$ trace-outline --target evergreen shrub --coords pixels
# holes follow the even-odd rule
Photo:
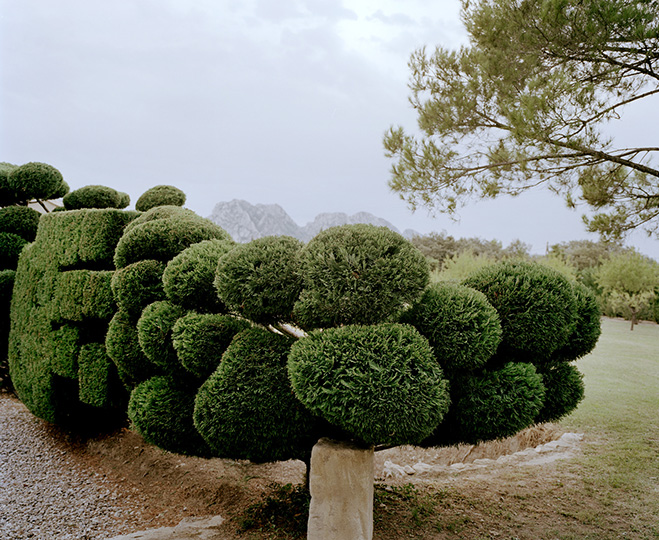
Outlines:
[[[121,192],[109,187],[101,185],[89,185],[70,192],[64,196],[62,202],[66,210],[73,210],[85,208],[114,208],[121,209],[125,208],[129,205],[130,201],[128,194]]]
[[[424,256],[410,242],[388,228],[362,224],[356,224],[330,228],[318,234],[302,249],[300,257],[304,286],[299,300],[295,306],[295,318],[304,329],[338,326],[348,324],[374,324],[386,321],[398,315],[405,305],[413,303],[420,297],[429,281],[429,266]]]
[[[499,369],[485,372],[479,375],[468,376],[452,380],[451,393],[452,404],[445,421],[425,444],[450,444],[461,442],[475,444],[479,442],[512,436],[521,430],[532,425],[540,412],[545,398],[545,389],[541,377],[531,363],[509,362]]]
[[[58,273],[52,304],[52,321],[59,322],[67,320],[80,322],[90,318],[108,321],[112,318],[116,309],[111,287],[112,271],[72,270]]]
[[[125,403],[123,390],[118,380],[115,366],[107,355],[104,344],[97,342],[82,345],[78,359],[79,381],[79,399],[84,403],[99,408],[115,406],[119,408]]]
[[[298,298],[302,285],[302,280],[299,269],[299,253],[303,245],[299,240],[288,236],[270,236],[257,239],[245,244],[239,245],[221,257],[218,263],[215,284],[219,296],[229,309],[255,322],[262,324],[286,322],[291,320],[294,305]]]
[[[109,323],[105,342],[107,353],[117,367],[119,376],[127,389],[131,390],[140,383],[152,377],[165,373],[148,359],[140,345],[136,325],[136,320],[125,310],[119,309]]]
[[[138,199],[135,205],[136,210],[141,211],[147,211],[155,207],[164,206],[183,206],[186,200],[186,196],[184,192],[174,186],[166,185],[158,185],[144,192]]]
[[[174,374],[181,371],[181,366],[171,340],[172,330],[177,320],[186,314],[186,310],[180,306],[164,301],[158,301],[146,307],[137,323],[137,330],[139,343],[143,351],[149,360],[169,374]]]
[[[13,205],[19,202],[14,191],[9,184],[8,177],[11,172],[19,166],[5,162],[0,162],[0,207],[3,207]]]
[[[154,259],[166,262],[191,245],[202,241],[216,238],[231,241],[230,236],[221,228],[208,220],[196,219],[188,219],[181,217],[174,216],[168,219],[157,219],[143,223],[128,230],[121,238],[116,248],[114,259],[116,267],[120,268],[143,259]]]
[[[171,376],[158,376],[150,379],[140,384],[132,391],[128,405],[128,416],[133,426],[147,442],[169,451],[187,455],[209,456],[210,452],[208,447],[196,430],[193,423],[194,399],[194,393],[188,388]]]
[[[9,369],[7,361],[8,345],[8,341],[10,326],[10,316],[9,318],[11,300],[15,277],[15,271],[10,269],[5,270],[0,270],[0,388],[6,387],[10,387],[9,376]]]
[[[293,345],[289,358],[289,374],[296,396],[311,411],[369,444],[378,445],[414,444],[428,437],[442,420],[450,401],[447,382],[427,340],[409,325],[385,323],[371,326],[348,326],[313,332]]]
[[[218,456],[260,462],[309,457],[312,445],[318,440],[314,436],[315,419],[295,398],[291,390],[287,372],[287,356],[294,339],[273,333],[261,328],[253,328],[239,334],[225,352],[218,368],[200,388],[195,400],[194,421],[198,431]]]
[[[463,285],[482,291],[500,315],[503,334],[499,352],[502,358],[524,362],[541,363],[547,361],[555,351],[567,343],[568,338],[574,330],[577,316],[576,309],[576,301],[571,283],[557,271],[536,263],[504,261],[481,269],[464,280]]]
[[[16,234],[9,232],[0,232],[0,270],[12,269],[16,268],[21,251],[28,243],[28,241]]]
[[[459,284],[447,282],[440,282],[431,285],[417,302],[401,315],[400,322],[412,325],[424,336],[428,339],[437,359],[444,370],[450,371],[475,369],[484,366],[488,359],[494,355],[501,340],[501,324],[497,313],[483,293]]]
[[[190,220],[205,221],[205,219],[201,217],[191,210],[177,206],[163,206],[159,207],[155,207],[145,212],[136,212],[137,216],[135,220],[130,223],[125,229],[125,233],[127,233],[132,229],[150,221],[169,219],[176,217]]]
[[[583,376],[573,364],[562,362],[543,367],[541,373],[543,384],[546,390],[543,406],[535,420],[537,422],[556,422],[574,410],[584,397],[584,391]]]
[[[204,314],[192,312],[178,319],[172,330],[172,343],[180,362],[186,369],[197,377],[205,379],[217,368],[225,351],[232,341],[235,335],[251,326],[247,321],[226,315],[216,314]]]
[[[165,267],[163,262],[150,259],[144,259],[128,265],[114,272],[111,283],[112,292],[119,308],[138,318],[143,309],[150,304],[165,298],[163,287],[162,278]]]
[[[190,309],[215,313],[226,312],[226,306],[219,298],[213,284],[219,259],[234,247],[234,243],[223,239],[212,239],[203,241],[192,245],[174,257],[167,265],[162,278],[165,293],[169,301]]]
[[[0,208],[0,232],[12,233],[17,235],[29,242],[31,242],[35,239],[40,218],[40,214],[32,208],[25,206],[9,206],[4,208]]]
[[[71,379],[77,379],[78,375],[78,357],[81,349],[80,330],[78,326],[71,324],[64,324],[53,332],[53,356],[51,365],[53,373],[59,376]]]
[[[52,166],[44,163],[36,162],[30,162],[15,168],[8,175],[7,179],[8,187],[16,193],[20,201],[28,201],[32,199],[54,199],[63,196],[68,190],[68,186],[65,182],[59,170]]]

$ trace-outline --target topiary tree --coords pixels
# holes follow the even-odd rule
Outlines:
[[[44,200],[62,198],[69,190],[69,186],[64,180],[59,170],[48,164],[37,162],[31,162],[20,166],[4,165],[0,174],[0,200],[4,203],[3,206],[14,205],[26,206],[29,202],[33,201],[37,203],[48,213],[48,208],[44,205]]]
[[[62,201],[65,209],[70,210],[85,208],[115,208],[122,209],[127,207],[130,203],[130,198],[128,194],[121,192],[109,187],[100,185],[89,185],[70,192],[63,197]]]
[[[139,197],[135,205],[136,210],[145,212],[153,208],[160,206],[183,206],[186,200],[186,196],[184,192],[174,186],[166,185],[158,185],[148,190]]]

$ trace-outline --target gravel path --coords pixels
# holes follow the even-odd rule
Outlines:
[[[76,456],[75,445],[62,434],[42,420],[35,418],[19,401],[4,393],[0,393],[0,540],[42,539],[47,540],[100,540],[143,527],[145,520],[141,515],[142,501],[139,493],[134,493],[107,478],[90,464]]]

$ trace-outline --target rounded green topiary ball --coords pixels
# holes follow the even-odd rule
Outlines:
[[[424,441],[425,445],[443,445],[463,442],[474,444],[484,441],[508,437],[533,424],[544,403],[545,391],[541,377],[532,364],[510,362],[499,369],[476,376],[468,376],[452,380],[451,393],[452,404],[445,421],[428,440]]]
[[[63,195],[63,186],[67,187],[59,170],[52,166],[44,163],[36,162],[30,162],[16,168],[9,173],[7,180],[9,188],[13,190],[18,194],[21,201],[28,201],[32,199],[45,199],[58,198]]]
[[[153,259],[163,261],[168,261],[188,247],[202,241],[216,238],[231,241],[230,236],[222,228],[207,220],[201,218],[190,219],[180,216],[173,216],[169,219],[157,219],[145,222],[133,227],[128,228],[117,244],[114,260],[117,269],[143,259]]]
[[[303,285],[299,269],[299,253],[303,245],[299,240],[286,236],[270,236],[257,239],[245,244],[238,245],[219,260],[214,284],[220,298],[229,308],[244,317],[261,324],[267,324],[291,321],[293,308]]]
[[[309,410],[370,445],[389,445],[414,444],[426,438],[440,423],[449,405],[448,385],[426,339],[411,326],[387,323],[373,326],[348,326],[313,332],[293,345],[289,358],[289,374],[296,396]]]
[[[568,338],[567,343],[552,354],[552,361],[572,361],[580,358],[591,352],[595,347],[598,340],[601,334],[601,312],[598,299],[591,289],[580,283],[576,282],[572,284],[577,306],[577,318],[575,328]]]
[[[26,206],[9,206],[0,209],[0,232],[4,232],[16,234],[29,242],[34,241],[37,231],[41,214],[34,209]]]
[[[464,285],[482,291],[499,314],[503,333],[498,355],[503,359],[536,363],[546,362],[556,350],[565,345],[575,326],[577,317],[575,297],[571,283],[557,271],[536,263],[504,261],[481,269],[463,281]]]
[[[207,378],[218,366],[224,353],[236,334],[250,327],[248,322],[231,316],[216,314],[190,313],[178,319],[173,328],[172,333],[173,346],[183,367],[199,378]]]
[[[150,304],[165,298],[162,281],[162,276],[166,266],[163,262],[150,259],[145,259],[130,264],[114,272],[111,283],[113,295],[119,307],[132,315],[139,317],[144,308]]]
[[[158,185],[144,192],[138,199],[135,205],[136,210],[141,211],[146,211],[159,206],[183,206],[186,200],[186,196],[184,192],[174,186],[168,185]]]
[[[177,320],[186,314],[186,309],[166,301],[158,301],[146,307],[137,323],[138,340],[143,351],[149,360],[169,374],[177,374],[183,371],[181,364],[180,364],[171,340],[172,330]]]
[[[212,453],[195,428],[193,422],[194,400],[195,390],[178,383],[174,377],[160,376],[150,379],[140,384],[132,391],[128,406],[128,416],[135,428],[148,443],[156,445],[168,451],[187,455],[208,456]]]
[[[483,293],[458,284],[447,282],[439,282],[431,285],[417,302],[401,315],[400,322],[412,325],[424,336],[428,339],[441,366],[450,371],[475,369],[484,366],[487,361],[496,351],[501,339],[501,326],[498,315]]]
[[[234,248],[234,243],[225,239],[213,239],[200,242],[189,247],[180,253],[169,262],[162,277],[165,292],[169,301],[190,309],[218,313],[226,312],[226,306],[218,297],[214,285],[215,274],[219,259]]]
[[[15,269],[17,266],[19,257],[22,250],[29,242],[17,234],[6,232],[0,232],[0,270],[9,269]]]
[[[99,185],[89,185],[70,192],[64,196],[62,202],[66,210],[72,210],[86,208],[111,208],[122,209],[127,207],[130,202],[128,194],[116,190],[110,187]]]
[[[308,458],[312,445],[318,440],[314,436],[316,420],[296,399],[291,390],[286,367],[287,358],[293,339],[272,333],[260,328],[253,328],[240,333],[225,352],[218,368],[201,387],[195,401],[194,421],[198,431],[219,456],[238,459],[247,459],[257,462],[283,460],[295,458]]]
[[[398,315],[405,305],[415,302],[422,294],[429,281],[429,268],[425,257],[408,241],[388,228],[362,224],[334,227],[321,232],[304,247],[300,255],[304,285],[301,296],[295,307],[295,319],[304,329],[338,326],[348,324],[374,324],[386,321]]]
[[[583,376],[573,364],[562,362],[542,369],[541,373],[543,384],[546,389],[544,404],[535,421],[539,423],[544,422],[555,422],[567,415],[575,409],[584,396]]]

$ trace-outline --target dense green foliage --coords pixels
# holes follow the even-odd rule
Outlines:
[[[429,281],[429,265],[418,250],[400,235],[384,227],[358,224],[330,228],[318,234],[302,249],[300,257],[304,286],[299,300],[295,306],[294,314],[297,322],[305,329],[337,326],[345,324],[375,324],[389,320],[398,315],[405,305],[418,299]]]
[[[584,396],[584,386],[581,374],[573,364],[565,363],[559,363],[548,367],[540,372],[543,384],[546,390],[543,406],[536,418],[536,422],[554,422],[559,420],[575,409]]]
[[[159,185],[148,190],[139,197],[135,205],[136,210],[144,212],[156,207],[163,206],[183,206],[186,200],[186,196],[184,192],[174,186],[166,185]]]
[[[390,187],[414,206],[421,205],[451,213],[471,199],[488,198],[523,192],[541,183],[565,197],[570,207],[584,201],[599,213],[590,218],[584,217],[589,230],[617,239],[638,226],[654,234],[659,233],[659,170],[652,164],[658,153],[657,146],[616,147],[604,128],[610,122],[620,119],[624,105],[655,95],[659,89],[658,55],[659,37],[656,0],[629,2],[625,0],[463,0],[462,19],[468,33],[469,45],[453,51],[439,46],[432,54],[420,48],[410,58],[412,104],[418,116],[419,134],[409,134],[401,127],[390,129],[384,140],[386,156],[394,158]]]
[[[165,296],[163,288],[162,277],[166,266],[163,262],[150,259],[143,259],[115,271],[112,278],[111,285],[115,300],[120,309],[138,317],[146,306],[158,300],[164,300]]]
[[[15,271],[10,269],[5,270],[0,270],[0,388],[10,387],[9,370],[7,360],[8,339],[10,328],[10,308],[15,276]]]
[[[288,337],[277,335],[260,328],[253,328],[240,333],[224,354],[221,364],[200,389],[195,402],[194,419],[197,429],[218,455],[227,457],[257,461],[270,461],[309,457],[312,445],[318,440],[314,436],[315,419],[295,398],[292,394],[287,372],[287,357],[294,340]]]
[[[296,396],[311,411],[370,445],[393,445],[419,442],[428,436],[442,420],[450,402],[447,383],[427,341],[411,326],[387,323],[370,326],[347,326],[314,332],[294,344],[289,357],[289,374]]]
[[[267,324],[291,321],[294,305],[298,298],[302,287],[302,279],[299,266],[299,254],[303,244],[299,240],[286,236],[272,236],[257,239],[245,244],[239,245],[221,257],[217,269],[215,284],[218,295],[229,308],[240,315],[261,324]]]
[[[169,262],[162,277],[162,281],[167,298],[171,301],[189,309],[219,313],[226,311],[226,307],[217,294],[213,284],[219,259],[234,247],[234,243],[224,239],[214,239],[200,242],[192,245],[180,253]]]
[[[45,163],[35,162],[30,162],[12,169],[6,177],[6,185],[13,200],[10,204],[18,204],[25,205],[30,201],[34,199],[40,201],[62,197],[69,191],[69,187],[64,180],[61,173],[54,167]]]
[[[479,270],[463,282],[466,286],[482,291],[500,315],[503,334],[499,352],[504,361],[508,359],[535,363],[547,361],[556,350],[565,345],[574,328],[576,321],[576,302],[571,283],[558,272],[536,263],[505,261]]]
[[[62,202],[66,210],[72,210],[86,208],[114,208],[121,209],[125,208],[129,205],[130,201],[128,194],[121,192],[109,187],[100,185],[88,185],[70,192],[64,196]]]
[[[250,327],[249,322],[231,316],[218,314],[197,313],[193,312],[178,319],[172,330],[172,343],[178,358],[183,367],[201,379],[205,379],[213,373],[219,364],[225,351],[231,343],[235,335]]]
[[[8,232],[0,232],[0,270],[11,269],[16,268],[21,251],[28,242],[27,240],[16,234]]]
[[[450,371],[475,369],[483,366],[496,351],[501,339],[501,324],[497,313],[483,293],[458,284],[444,282],[434,284],[428,288],[420,299],[402,314],[400,321],[414,326],[429,342],[438,361],[444,370]]]
[[[176,372],[179,365],[177,355],[171,340],[172,330],[178,319],[185,315],[186,311],[181,307],[166,301],[158,301],[146,307],[137,323],[137,330],[139,343],[146,356],[157,366],[168,372]]]
[[[128,407],[128,415],[133,425],[146,441],[172,452],[195,455],[210,455],[209,449],[196,430],[193,423],[194,395],[188,388],[170,376],[159,376],[150,379],[142,383],[132,391]]]
[[[31,242],[35,239],[40,218],[40,214],[34,209],[24,206],[8,206],[10,207],[0,208],[0,232],[12,233],[17,235],[29,242]]]

